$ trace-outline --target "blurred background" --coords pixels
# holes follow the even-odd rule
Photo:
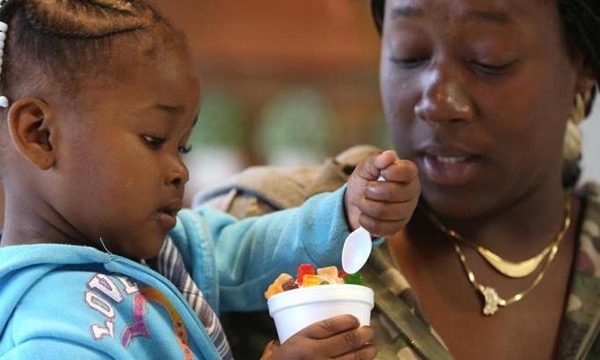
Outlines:
[[[225,178],[251,165],[264,164],[291,165],[317,163],[354,144],[366,143],[389,147],[379,98],[378,75],[379,40],[371,19],[368,0],[312,0],[292,1],[270,0],[154,0],[155,4],[187,34],[198,61],[197,67],[203,82],[203,105],[199,121],[191,140],[193,151],[186,157],[192,176],[187,191],[187,202],[195,192],[217,185]],[[584,125],[584,177],[600,180],[600,115],[598,110]]]

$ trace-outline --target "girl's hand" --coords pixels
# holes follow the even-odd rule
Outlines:
[[[340,315],[312,324],[291,337],[283,345],[273,341],[268,345],[260,360],[277,360],[334,359],[363,360],[373,359],[377,352],[373,345],[374,337],[374,330],[367,326],[360,327],[357,319],[350,315]]]
[[[394,151],[388,150],[370,157],[359,163],[348,181],[348,185],[345,197],[346,213],[348,221],[353,230],[361,226],[365,228],[373,235],[383,236],[392,235],[403,229],[410,219],[416,207],[420,193],[420,184],[416,165],[410,161],[398,159]],[[378,181],[379,176],[383,177],[384,181]]]

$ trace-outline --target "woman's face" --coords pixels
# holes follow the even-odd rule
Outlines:
[[[387,0],[382,38],[381,85],[384,107],[391,135],[400,156],[414,161],[419,168],[424,199],[441,214],[463,217],[474,216],[498,209],[537,190],[555,190],[560,188],[563,138],[566,123],[575,94],[594,84],[577,58],[570,55],[562,30],[557,6],[554,1],[540,0]]]

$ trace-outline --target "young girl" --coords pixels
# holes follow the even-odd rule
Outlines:
[[[199,85],[184,38],[142,0],[11,0],[0,3],[0,44],[2,64],[0,87],[1,146],[0,171],[6,192],[6,216],[0,253],[0,358],[151,359],[231,358],[230,351],[213,309],[250,310],[266,307],[261,293],[279,272],[292,272],[300,261],[324,265],[339,263],[341,245],[350,230],[362,225],[375,235],[395,234],[408,220],[416,204],[419,188],[415,167],[386,152],[363,163],[345,188],[309,200],[304,206],[267,217],[240,221],[214,210],[180,211],[184,187],[189,175],[181,157],[198,112]],[[343,315],[308,327],[283,345],[285,358],[306,357],[373,358],[372,329],[358,326],[356,319]],[[380,174],[388,180],[382,183],[375,181]]]

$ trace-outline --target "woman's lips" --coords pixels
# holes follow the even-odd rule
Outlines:
[[[432,182],[441,185],[456,186],[464,184],[474,177],[476,173],[480,168],[481,164],[477,157],[468,155],[457,156],[424,154],[420,159],[422,164],[421,168],[424,175],[428,177]]]

